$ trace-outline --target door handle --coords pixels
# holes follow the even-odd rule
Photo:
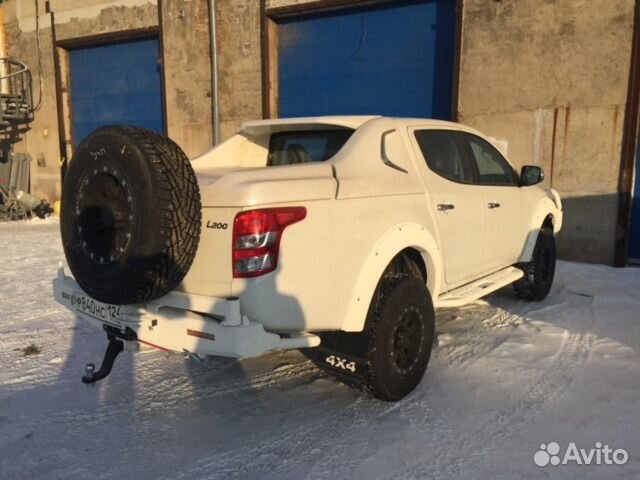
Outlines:
[[[501,206],[500,203],[490,202],[488,204],[488,208],[491,209],[499,208]]]
[[[451,204],[439,204],[437,205],[437,209],[438,211],[442,211],[453,210],[455,207],[455,205]]]

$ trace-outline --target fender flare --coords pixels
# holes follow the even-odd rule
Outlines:
[[[404,223],[396,226],[383,235],[368,253],[349,301],[345,323],[341,330],[351,332],[359,332],[363,330],[370,304],[379,281],[388,265],[398,253],[408,248],[413,248],[420,253],[427,269],[427,287],[432,296],[441,290],[443,261],[441,253],[434,238],[425,227],[412,223]]]
[[[561,200],[558,193],[554,190],[550,188],[549,193],[550,197],[544,197],[539,203],[531,219],[529,227],[529,233],[522,252],[518,261],[525,263],[530,261],[533,254],[533,252],[541,227],[548,215],[551,215],[554,233],[557,233],[562,227],[563,216]]]

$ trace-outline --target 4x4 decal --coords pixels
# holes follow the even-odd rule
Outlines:
[[[334,355],[331,355],[325,358],[325,362],[335,368],[339,368],[345,370],[355,373],[356,371],[356,364],[354,361],[350,361],[346,358]]]

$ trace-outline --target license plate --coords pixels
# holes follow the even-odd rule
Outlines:
[[[71,304],[74,309],[79,312],[104,322],[114,322],[119,323],[121,308],[120,306],[108,304],[97,301],[86,295],[75,292],[71,294]]]

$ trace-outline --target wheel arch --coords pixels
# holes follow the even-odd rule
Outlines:
[[[358,332],[363,330],[369,308],[379,282],[398,257],[404,256],[416,265],[431,295],[438,292],[441,288],[442,276],[442,258],[434,237],[423,227],[417,224],[403,224],[395,227],[386,233],[369,252],[349,300],[346,317],[342,330],[350,332]]]
[[[531,218],[529,226],[529,232],[522,252],[518,261],[525,263],[530,261],[532,256],[535,245],[541,228],[546,227],[551,228],[555,235],[561,229],[563,217],[563,211],[558,207],[559,199],[553,199],[546,197],[542,199]]]
[[[553,213],[549,213],[545,218],[542,224],[542,228],[543,227],[551,228],[554,232],[555,231],[554,222],[555,224],[555,219]]]
[[[408,259],[412,264],[416,266],[422,279],[424,280],[426,285],[428,277],[428,271],[426,263],[422,253],[414,247],[407,247],[397,254],[392,261],[393,262],[396,258],[403,257]]]

